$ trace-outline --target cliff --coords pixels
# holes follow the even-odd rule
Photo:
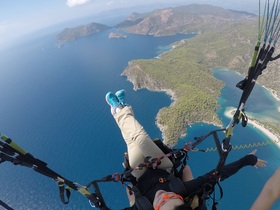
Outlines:
[[[241,21],[245,18],[254,18],[257,16],[249,13],[226,10],[222,8],[209,5],[201,4],[192,4],[190,5],[156,10],[151,12],[142,14],[134,13],[125,20],[119,24],[115,26],[115,28],[127,31],[127,32],[137,34],[159,36],[173,35],[177,33],[189,34],[190,33],[201,34],[209,31],[218,30],[222,27],[224,27],[229,20]]]

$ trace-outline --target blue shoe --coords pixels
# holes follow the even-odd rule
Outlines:
[[[125,90],[122,89],[122,90],[117,91],[115,94],[120,104],[124,106],[127,106],[125,99]]]
[[[115,109],[122,106],[119,102],[118,98],[111,92],[108,92],[105,97],[106,101],[111,107],[113,109]]]

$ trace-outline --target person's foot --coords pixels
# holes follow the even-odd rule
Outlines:
[[[106,101],[111,107],[111,113],[114,114],[116,113],[118,108],[122,108],[122,106],[115,94],[111,93],[113,92],[108,92],[105,97]]]
[[[122,90],[117,91],[115,94],[118,100],[121,105],[126,106],[127,105],[125,99],[125,90],[122,89]]]

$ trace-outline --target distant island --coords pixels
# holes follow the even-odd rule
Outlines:
[[[197,122],[203,122],[223,126],[215,111],[219,108],[217,100],[224,85],[222,82],[214,78],[211,71],[214,68],[225,68],[233,70],[245,76],[248,68],[257,38],[257,27],[258,19],[256,15],[245,12],[228,10],[218,7],[202,4],[192,4],[173,8],[159,9],[144,14],[134,13],[130,16],[120,23],[113,27],[117,31],[123,30],[128,33],[135,34],[158,36],[163,36],[172,35],[180,33],[185,34],[198,34],[194,38],[174,43],[173,50],[166,52],[156,59],[142,60],[144,59],[131,61],[126,69],[122,73],[129,81],[133,83],[135,90],[146,88],[152,91],[164,91],[172,97],[173,102],[170,107],[165,107],[158,112],[156,123],[162,132],[165,143],[171,145],[175,145],[180,138],[187,134],[186,127]],[[264,71],[258,82],[271,91],[275,97],[280,96],[280,62],[278,60],[268,65],[269,71]],[[79,31],[83,31],[83,27],[65,31],[63,41],[74,40],[87,34]],[[261,122],[274,133],[280,135],[280,124],[268,122]],[[78,35],[73,39],[71,37],[72,32]],[[103,26],[103,30],[109,29],[110,27]],[[95,34],[99,30],[93,30]]]
[[[109,37],[110,39],[115,38],[127,38],[128,36],[126,34],[116,33],[111,32],[109,35]]]
[[[62,32],[57,35],[57,45],[60,46],[67,42],[75,41],[76,40],[82,37],[84,37],[97,33],[110,29],[111,27],[102,24],[96,23],[90,23],[90,24],[78,26],[73,28],[65,28]]]

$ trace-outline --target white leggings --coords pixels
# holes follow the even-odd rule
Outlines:
[[[121,131],[123,137],[127,145],[130,166],[133,168],[137,167],[140,163],[144,161],[144,158],[148,156],[155,157],[164,155],[160,148],[159,149],[151,139],[144,129],[135,118],[132,108],[129,106],[127,106],[117,112],[117,113],[113,115]],[[161,159],[161,163],[157,168],[164,169],[171,169],[173,165],[171,161],[167,158]],[[146,169],[144,168],[141,170],[135,170],[131,173],[137,178],[138,178],[143,174]]]

